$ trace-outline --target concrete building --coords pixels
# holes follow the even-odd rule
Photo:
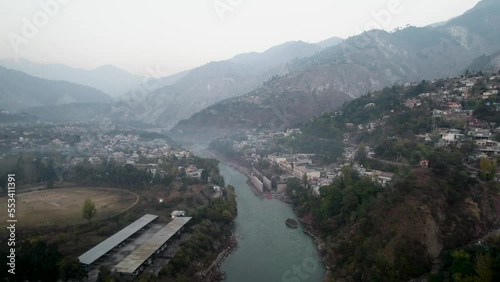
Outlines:
[[[264,187],[263,183],[255,176],[253,174],[250,178],[252,183],[256,189],[262,193],[264,192]]]

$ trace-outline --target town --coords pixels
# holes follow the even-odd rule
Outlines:
[[[251,182],[259,192],[285,193],[287,180],[293,178],[297,178],[319,195],[321,186],[330,185],[340,173],[343,166],[350,165],[362,176],[366,176],[383,185],[390,183],[394,176],[395,169],[388,171],[364,167],[360,160],[360,153],[366,159],[374,160],[392,167],[429,167],[429,160],[420,156],[406,160],[403,153],[397,152],[394,158],[387,159],[387,154],[379,147],[383,144],[371,141],[372,137],[390,132],[389,128],[394,110],[377,108],[376,103],[366,103],[360,107],[366,111],[379,111],[378,118],[359,123],[348,121],[343,125],[345,130],[341,137],[343,152],[334,162],[314,161],[320,159],[318,155],[310,152],[295,152],[285,145],[287,139],[294,139],[303,134],[300,128],[282,130],[246,131],[212,141],[211,147],[226,156],[235,157],[241,162],[252,168]],[[399,142],[401,152],[410,137],[426,146],[441,147],[452,147],[463,150],[467,155],[463,161],[470,169],[472,177],[478,177],[481,168],[480,161],[487,162],[496,170],[496,159],[500,152],[500,128],[495,120],[500,116],[500,104],[497,99],[500,86],[500,75],[467,74],[461,77],[425,82],[435,91],[429,92],[420,92],[418,88],[425,90],[420,83],[405,83],[401,88],[406,91],[412,91],[412,97],[399,96],[399,112],[410,110],[423,114],[420,119],[429,123],[423,126],[429,130],[421,132],[404,132],[405,136],[397,135],[386,137],[393,142]],[[496,171],[488,176],[492,179],[500,179]],[[338,110],[334,115],[343,115]]]
[[[152,177],[162,178],[173,173],[167,170],[161,164],[170,159],[179,160],[189,160],[192,156],[190,152],[177,146],[173,146],[174,142],[162,134],[152,133],[115,125],[108,121],[96,121],[94,122],[56,123],[28,124],[0,124],[0,160],[4,160],[7,165],[10,159],[17,159],[19,154],[30,155],[31,161],[35,161],[37,156],[42,156],[42,161],[53,166],[57,175],[56,181],[64,181],[63,176],[65,171],[72,167],[82,164],[87,164],[93,166],[101,166],[104,162],[119,165],[129,165],[141,170],[146,170]],[[184,173],[187,177],[200,179],[203,170],[188,162],[184,167],[177,167],[174,171]]]

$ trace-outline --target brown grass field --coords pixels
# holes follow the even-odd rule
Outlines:
[[[83,203],[86,198],[90,198],[95,204],[97,212],[92,221],[97,221],[119,213],[135,205],[138,196],[135,194],[126,190],[107,188],[93,188],[73,187],[71,188],[65,188],[45,190],[30,192],[16,195],[16,218],[18,221],[16,226],[27,229],[45,226],[65,226],[78,224],[87,222],[82,217],[82,209]],[[7,226],[7,197],[0,197],[0,228]]]

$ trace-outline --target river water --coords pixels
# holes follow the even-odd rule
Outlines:
[[[226,184],[234,186],[236,190],[238,215],[235,221],[235,232],[238,236],[238,249],[231,254],[221,266],[221,270],[226,272],[226,281],[233,282],[279,282],[323,281],[324,267],[318,255],[316,246],[312,238],[302,232],[300,228],[294,229],[288,227],[284,224],[287,218],[297,218],[290,206],[278,200],[263,198],[256,195],[246,182],[246,176],[233,168],[221,163],[220,170],[225,179]]]

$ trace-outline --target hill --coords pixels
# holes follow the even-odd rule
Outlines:
[[[207,108],[175,126],[173,132],[178,138],[189,140],[201,137],[208,139],[219,136],[236,129],[265,128],[284,128],[303,122],[339,107],[343,102],[396,83],[402,83],[457,75],[468,66],[480,55],[493,52],[500,49],[500,18],[497,13],[500,9],[500,3],[493,1],[483,1],[466,13],[442,25],[422,28],[410,27],[390,33],[382,31],[372,31],[348,39],[336,46],[331,47],[310,57],[297,60],[288,66],[289,74],[276,78],[265,85],[240,97],[229,99]]]
[[[24,110],[25,112],[29,112],[31,115],[36,116],[39,120],[48,121],[87,121],[105,118],[110,108],[110,103],[68,103],[70,104],[59,105],[45,106],[35,107]]]
[[[159,125],[170,128],[179,121],[189,117],[193,114],[223,99],[239,96],[254,89],[273,76],[287,73],[287,63],[297,58],[308,57],[324,49],[318,45],[297,41],[299,42],[288,42],[270,49],[262,53],[252,53],[242,54],[226,61],[212,62],[192,70],[173,83],[145,95],[128,95],[113,105],[112,114],[113,118],[137,121]],[[336,44],[333,40],[330,44]]]
[[[477,58],[474,61],[467,69],[467,70],[474,71],[485,71],[496,72],[500,70],[500,49],[492,54],[488,55],[484,55]]]
[[[34,77],[21,72],[0,67],[0,102],[3,107],[11,111],[26,109],[31,107],[60,105],[74,103],[109,103],[113,101],[111,97],[100,91],[89,87],[62,81],[52,81]]]
[[[121,96],[134,87],[142,83],[143,78],[139,76],[133,75],[112,65],[107,65],[91,70],[87,70],[75,68],[61,64],[44,64],[34,63],[23,59],[18,60],[4,60],[0,61],[0,65],[10,69],[17,70],[28,74],[32,76],[38,77],[50,80],[62,81],[66,81],[77,84],[85,85],[99,90],[113,97]]]
[[[257,177],[261,174],[273,183],[266,189],[277,194],[279,198],[292,203],[305,225],[305,231],[315,237],[329,270],[330,281],[408,281],[414,278],[429,278],[424,281],[496,281],[500,278],[498,267],[492,262],[500,259],[499,236],[494,237],[492,243],[480,239],[500,226],[500,191],[498,165],[500,148],[499,109],[500,76],[492,74],[471,75],[388,87],[345,103],[335,112],[326,113],[305,123],[301,127],[287,130],[251,130],[233,131],[228,136],[211,141],[210,148],[241,165],[252,167]],[[456,277],[469,277],[469,280],[461,280]],[[279,186],[286,183],[286,190]]]

